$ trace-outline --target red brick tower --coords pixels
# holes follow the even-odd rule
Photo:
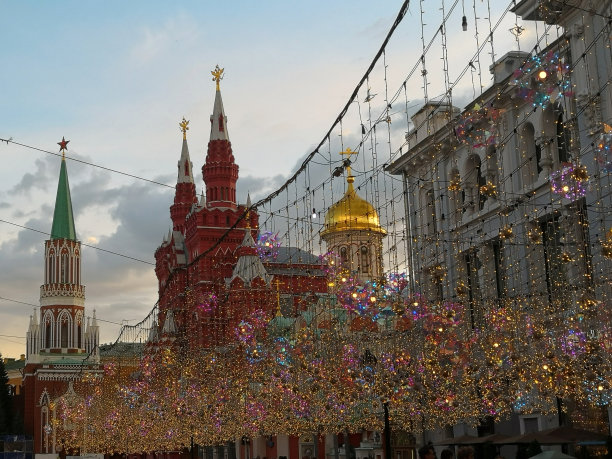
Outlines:
[[[30,319],[30,324],[27,334],[26,365],[24,371],[25,416],[24,423],[26,432],[34,436],[34,453],[54,453],[56,440],[53,424],[57,399],[67,395],[74,396],[71,382],[82,379],[83,371],[95,371],[99,362],[98,348],[99,332],[94,313],[93,321],[85,326],[84,318],[85,289],[81,282],[81,244],[76,237],[69,185],[65,159],[62,155],[59,179],[50,239],[45,242],[44,282],[40,289],[40,324],[36,312]],[[63,154],[68,142],[63,139],[59,144]]]

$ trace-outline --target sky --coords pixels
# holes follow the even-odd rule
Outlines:
[[[261,2],[66,1],[45,2],[1,0],[0,54],[2,58],[0,77],[0,138],[54,152],[63,136],[69,141],[67,156],[67,163],[77,234],[83,245],[82,276],[86,289],[86,316],[95,309],[101,326],[101,342],[113,342],[121,325],[139,322],[155,306],[158,286],[153,269],[154,253],[170,226],[169,213],[182,139],[178,124],[183,116],[190,121],[188,136],[191,159],[198,172],[204,162],[215,90],[210,72],[217,64],[226,69],[221,87],[235,159],[239,166],[238,201],[244,203],[248,191],[255,202],[282,184],[321,140],[344,105],[382,43],[403,2],[397,1],[370,2],[359,0],[292,2],[272,0]],[[25,352],[25,337],[30,315],[34,313],[43,277],[43,249],[51,224],[60,163],[59,157],[8,142],[0,142],[0,267],[0,351],[4,357],[16,357]],[[408,13],[392,38],[385,56],[388,88],[395,92],[422,54],[421,30],[427,43],[441,24],[443,5],[446,11],[457,4],[447,24],[447,44],[451,83],[477,50],[474,22],[479,26],[479,44],[488,33],[488,1],[427,0],[422,27],[418,1],[411,2]],[[508,30],[516,24],[514,15],[508,13],[494,38],[495,59],[519,46],[528,50],[535,34],[528,23],[519,43]],[[445,91],[439,38],[427,55],[429,98]],[[453,91],[453,103],[461,108],[481,89],[473,71],[467,73]],[[423,83],[419,69],[407,83],[404,103],[413,113],[424,100]],[[380,94],[374,108],[383,106],[385,69],[380,62],[368,82],[372,93]],[[401,139],[410,126],[394,122],[407,116],[399,104],[394,110],[393,137]],[[480,54],[482,87],[489,85],[490,49]],[[359,123],[345,123],[342,134],[347,143],[358,141]],[[493,26],[507,4],[491,0],[491,17]],[[462,3],[470,26],[466,33],[461,30]],[[169,185],[164,186],[113,172],[109,169]],[[203,184],[200,175],[196,183],[199,194]],[[117,256],[94,247],[132,257]],[[358,98],[363,102],[365,85]]]

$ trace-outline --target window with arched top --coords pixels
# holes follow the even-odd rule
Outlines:
[[[452,223],[457,224],[461,219],[464,195],[461,185],[461,178],[458,169],[453,169],[450,174],[448,187],[449,209]]]
[[[426,206],[425,213],[426,211],[427,234],[431,235],[437,233],[437,221],[436,212],[435,197],[433,188],[429,188],[426,193]]]
[[[65,250],[61,255],[60,262],[60,283],[68,283],[69,281],[69,259],[68,254]]]
[[[54,283],[56,282],[55,275],[55,253],[52,249],[49,253],[48,260],[48,283]]]
[[[52,332],[50,320],[48,320],[45,324],[45,348],[47,349],[51,348],[51,342]]]
[[[220,132],[224,132],[224,122],[223,115],[221,114],[219,114],[218,121],[219,126],[219,130]]]
[[[189,176],[190,175],[189,166],[189,161],[187,160],[185,160],[184,166],[185,176]]]
[[[529,122],[521,129],[520,140],[520,152],[519,165],[523,182],[523,186],[527,186],[536,182],[538,175],[542,170],[541,161],[542,159],[540,146],[535,144],[535,131],[533,125]]]
[[[62,320],[60,324],[60,347],[65,348],[69,347],[68,346],[68,322],[66,318],[62,318]]]
[[[565,127],[563,119],[563,113],[561,112],[558,116],[556,122],[556,128],[557,150],[557,157],[558,163],[569,162],[569,150],[568,150],[570,142],[568,131]]]
[[[360,252],[361,260],[361,271],[364,273],[369,273],[370,271],[370,260],[369,251],[367,246],[361,246]]]
[[[341,266],[346,267],[348,266],[348,261],[349,263],[348,256],[348,250],[346,246],[341,246],[340,251],[340,262]]]

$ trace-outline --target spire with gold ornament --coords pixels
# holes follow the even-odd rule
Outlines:
[[[382,255],[382,238],[386,236],[387,232],[380,224],[379,215],[373,205],[359,196],[354,187],[354,179],[350,165],[350,157],[357,153],[348,148],[340,155],[346,156],[349,160],[346,167],[347,183],[346,191],[342,198],[331,206],[326,213],[324,226],[321,237],[327,246],[327,250],[333,253],[338,263],[344,268],[363,281],[369,281],[379,279],[383,276]]]
[[[178,172],[177,183],[175,191],[174,203],[170,208],[171,217],[173,224],[173,230],[184,233],[185,223],[186,218],[193,205],[198,203],[195,185],[193,177],[193,166],[190,157],[187,142],[187,132],[189,129],[189,121],[184,118],[179,124],[183,137],[181,155],[178,164]]]
[[[236,209],[236,184],[238,177],[238,165],[235,163],[227,127],[227,118],[224,111],[220,88],[220,82],[223,78],[224,70],[217,65],[211,73],[216,84],[216,91],[213,112],[210,118],[211,128],[206,161],[202,169],[204,179],[206,186],[206,199],[209,207],[222,207]]]
[[[55,354],[74,356],[86,352],[84,315],[85,289],[81,282],[81,243],[77,240],[66,163],[65,153],[69,141],[64,138],[58,143],[62,156],[50,238],[45,243],[44,282],[40,289],[40,322],[33,320],[28,333],[28,341],[32,343],[28,348],[28,362],[45,361]],[[33,336],[34,332],[38,335],[37,339]]]

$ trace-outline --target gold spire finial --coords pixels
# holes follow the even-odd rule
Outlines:
[[[223,79],[223,75],[224,69],[219,67],[217,64],[215,68],[211,73],[213,76],[213,81],[216,81],[216,90],[218,91],[220,88],[219,82]]]
[[[179,124],[180,127],[183,134],[183,140],[186,140],[186,131],[189,130],[188,124],[189,126],[189,120],[186,120],[184,116]]]
[[[347,174],[347,181],[348,183],[352,183],[354,182],[354,178],[352,175],[350,164],[346,166]],[[350,159],[351,155],[355,155],[358,153],[354,151],[353,152],[349,146],[345,151],[340,152],[340,154],[344,156],[346,155],[350,161]]]

